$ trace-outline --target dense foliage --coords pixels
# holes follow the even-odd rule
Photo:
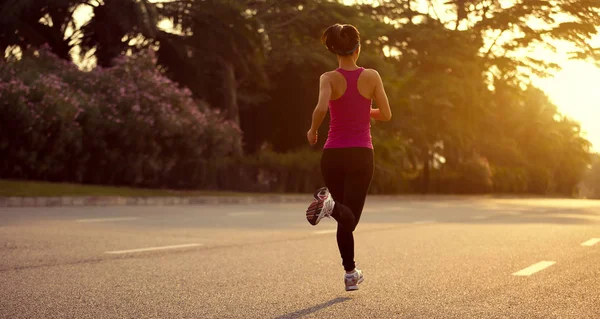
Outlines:
[[[336,61],[317,40],[326,27],[336,22],[356,24],[363,38],[360,65],[380,70],[392,103],[394,121],[373,124],[377,160],[373,193],[423,192],[464,193],[484,192],[558,194],[575,195],[590,162],[589,144],[581,135],[578,124],[560,114],[545,94],[531,84],[530,75],[547,75],[558,66],[526,54],[532,48],[548,46],[559,40],[571,43],[574,58],[600,61],[598,51],[588,44],[600,24],[600,2],[563,0],[522,0],[510,5],[488,0],[458,0],[421,7],[418,0],[387,0],[347,6],[332,0],[185,0],[150,3],[146,1],[2,0],[0,4],[0,49],[37,49],[45,42],[60,59],[71,61],[70,50],[79,45],[83,55],[94,56],[105,72],[119,72],[123,54],[156,49],[156,63],[146,68],[156,69],[189,90],[196,99],[205,101],[229,121],[210,124],[214,131],[233,122],[243,130],[243,144],[231,140],[215,154],[235,155],[212,163],[205,148],[209,140],[235,136],[228,133],[198,136],[178,143],[199,143],[201,156],[181,150],[177,154],[181,160],[208,159],[185,168],[191,172],[201,171],[192,186],[249,190],[306,191],[320,183],[317,150],[308,151],[304,137],[317,96],[317,79],[322,72],[336,67]],[[48,155],[47,163],[77,161],[93,167],[107,160],[96,152],[92,161],[69,151],[62,155]],[[85,182],[160,184],[156,176],[139,173],[136,178],[80,179]],[[80,5],[93,7],[94,16],[74,33],[73,11]],[[105,140],[112,147],[145,147],[144,140],[122,137],[119,141]],[[54,72],[31,71],[26,85],[43,85]],[[0,177],[14,176],[22,171],[15,158],[4,162]],[[184,173],[166,169],[160,175],[175,183]],[[10,103],[3,103],[3,112],[17,112],[18,98],[14,94]],[[159,114],[151,100],[138,104],[144,112]],[[123,117],[136,104],[125,99],[120,107]],[[156,164],[139,157],[135,167],[170,165]],[[163,30],[156,27],[161,20],[171,21],[173,30]],[[66,79],[88,94],[105,90],[99,87],[84,88]],[[96,77],[99,71],[81,74],[78,81]],[[215,113],[200,105],[198,111],[205,115]],[[27,178],[67,178],[21,174]],[[47,152],[34,143],[30,151]],[[151,87],[140,87],[140,93],[151,92]],[[11,153],[24,155],[11,145]],[[326,124],[319,135],[326,136]],[[150,147],[147,154],[158,152]]]
[[[236,124],[222,119],[218,110],[212,110],[202,103],[195,102],[189,90],[182,88],[158,72],[151,52],[118,59],[109,70],[99,67],[90,72],[83,72],[73,64],[60,59],[43,47],[34,54],[28,50],[19,61],[0,64],[0,155],[0,176],[5,177],[108,184],[124,184],[146,186],[192,187],[202,173],[197,162],[214,160],[231,154],[241,142],[241,133]]]

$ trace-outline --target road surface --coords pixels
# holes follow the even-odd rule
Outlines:
[[[344,291],[343,270],[335,240],[335,222],[329,218],[312,227],[304,218],[305,204],[209,205],[204,206],[0,208],[0,318],[600,318],[600,201],[545,199],[438,198],[422,199],[413,198],[385,199],[373,197],[368,200],[361,222],[355,233],[357,262],[366,277],[358,292]]]

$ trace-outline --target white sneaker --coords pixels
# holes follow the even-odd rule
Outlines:
[[[327,188],[323,187],[315,192],[314,196],[314,200],[309,206],[306,212],[306,217],[310,224],[315,225],[319,223],[322,218],[327,217],[331,217],[335,203],[330,193]]]
[[[364,277],[361,270],[355,268],[354,272],[349,274],[347,272],[344,277],[345,287],[346,291],[351,291],[358,290],[358,284],[362,283],[364,279]]]

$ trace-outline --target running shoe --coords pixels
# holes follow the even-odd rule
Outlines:
[[[323,217],[331,217],[335,203],[332,197],[327,188],[323,187],[315,192],[314,195],[315,200],[310,204],[306,212],[306,217],[308,221],[312,225],[317,225]]]
[[[358,285],[363,282],[364,278],[361,270],[355,268],[354,272],[349,274],[347,272],[344,276],[345,287],[346,291],[350,291],[359,290]]]
[[[327,196],[329,192],[327,187],[323,187],[315,191],[315,192],[313,196],[315,200],[325,199]]]

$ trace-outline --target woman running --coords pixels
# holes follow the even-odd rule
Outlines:
[[[336,54],[339,66],[336,70],[324,73],[320,78],[320,91],[317,105],[313,113],[311,127],[307,134],[308,142],[312,145],[317,144],[317,132],[329,109],[330,113],[330,128],[321,159],[321,170],[326,187],[320,189],[314,194],[315,200],[309,207],[306,214],[308,221],[316,226],[323,217],[332,217],[338,222],[337,235],[337,242],[345,271],[344,281],[346,290],[357,290],[359,285],[363,280],[363,273],[355,267],[353,232],[359,221],[374,172],[374,157],[370,126],[370,119],[389,121],[392,116],[387,96],[380,76],[377,71],[357,66],[356,62],[360,54],[360,34],[354,26],[335,24],[327,29],[320,39],[330,52]],[[372,99],[379,108],[372,109]]]

